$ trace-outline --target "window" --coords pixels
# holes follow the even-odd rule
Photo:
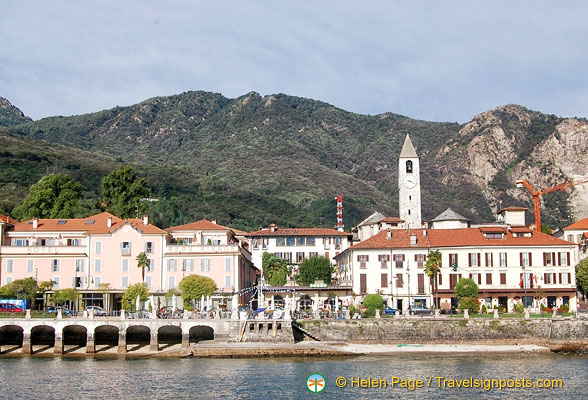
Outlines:
[[[522,251],[520,254],[520,266],[528,267],[529,266],[532,264],[532,257],[531,253],[527,252],[523,253]]]
[[[176,259],[168,259],[167,268],[168,272],[175,272],[177,269]]]
[[[292,258],[292,253],[290,252],[284,252],[283,255],[283,259],[287,261],[289,263],[291,262]]]
[[[145,252],[146,254],[150,254],[153,253],[153,242],[146,242],[145,245]]]
[[[358,255],[358,261],[360,264],[360,268],[367,268],[367,265],[366,265],[369,260],[369,256],[365,255]]]
[[[468,254],[469,266],[472,267],[479,267],[480,265],[480,253],[470,253]]]
[[[84,259],[77,259],[76,258],[75,263],[76,272],[84,272]]]
[[[201,271],[205,272],[209,272],[210,270],[210,259],[206,258],[205,258],[201,260]]]
[[[380,254],[382,255],[378,255],[378,260],[381,266],[381,268],[387,268],[387,262],[389,261],[390,257],[390,255],[384,254]]]
[[[471,275],[470,273],[470,277],[476,284],[480,285],[481,283],[481,275],[478,273],[472,273]]]
[[[543,265],[546,266],[554,266],[555,257],[555,253],[545,252],[543,254]]]
[[[7,260],[7,268],[6,266],[7,273],[12,273],[13,271],[13,265],[14,261],[12,260]]]
[[[294,246],[295,244],[295,237],[287,237],[286,240],[286,246]]]
[[[13,278],[11,277],[7,277],[6,279],[6,283],[9,284],[13,282]],[[52,286],[55,287],[55,286],[56,285]]]
[[[560,261],[562,261],[558,264],[561,266],[567,266],[571,265],[569,263],[570,254],[566,252],[561,252],[559,253]]]
[[[423,268],[425,263],[426,255],[422,254],[416,254],[415,257],[415,261],[417,265],[418,268]]]
[[[335,239],[334,237],[335,249],[338,250],[340,249],[341,239],[342,238],[337,237]]]
[[[502,285],[506,285],[506,273],[500,273],[500,284]]]
[[[175,278],[174,276],[170,276],[168,277],[168,281],[169,287],[167,288],[171,289],[175,287]]]
[[[296,240],[296,245],[299,246],[304,246],[305,244],[305,238],[303,237],[297,237]]]
[[[152,285],[152,277],[150,276],[146,276],[145,278],[145,282],[147,286],[147,287],[151,287]]]
[[[55,272],[59,272],[60,270],[60,260],[54,259],[53,259],[51,264],[52,266],[52,271]]]
[[[314,246],[315,244],[315,238],[313,237],[307,237],[306,240],[306,245],[309,246]]]
[[[285,246],[285,238],[281,237],[277,237],[279,238],[276,238],[276,246]]]
[[[129,256],[131,253],[131,242],[121,242],[121,255],[125,256]]]
[[[32,272],[34,271],[34,260],[30,259],[28,260],[27,261],[27,272],[31,273]]]
[[[401,274],[396,274],[396,287],[399,288],[403,288],[403,275]]]
[[[305,256],[304,258],[304,252],[297,252],[296,255],[296,262],[298,263],[300,263],[304,260]]]
[[[184,259],[183,262],[183,271],[187,271],[192,272],[194,271],[194,259]]]
[[[75,288],[80,288],[82,285],[82,277],[73,277],[72,280],[72,287]]]
[[[29,242],[28,239],[11,239],[11,246],[22,247],[24,247],[29,246]]]
[[[556,274],[548,273],[544,273],[544,283],[547,284],[553,284],[554,282],[553,274],[554,275]]]
[[[231,277],[232,276],[228,275],[226,276],[225,277],[225,287],[230,287],[231,285]]]
[[[261,239],[262,241],[262,249],[267,249],[268,243],[269,242],[269,238],[263,238]]]
[[[492,273],[486,273],[486,285],[492,285]]]
[[[451,268],[456,269],[458,265],[458,254],[454,253],[450,253],[452,254],[449,254],[449,263]]]
[[[54,281],[53,288],[54,289],[59,289],[60,285],[60,277],[56,277],[54,276],[52,280]]]
[[[67,239],[67,246],[82,246],[82,242],[81,239]]]
[[[260,239],[254,238],[253,241],[253,249],[256,249],[257,251],[258,247],[258,240]]]
[[[101,259],[96,259],[95,262],[95,268],[94,272],[101,272]]]
[[[532,274],[527,272],[520,274],[520,284],[519,284],[521,288],[533,288],[533,283]]]
[[[410,161],[406,161],[406,173],[413,173],[413,165],[412,161],[408,160]]]
[[[485,256],[485,261],[486,267],[493,267],[493,253],[486,253]]]
[[[36,243],[38,247],[39,246],[55,246],[56,244],[56,240],[54,239],[37,239]]]
[[[388,286],[388,277],[387,273],[382,273],[381,276],[381,287],[383,288],[387,288]]]
[[[367,292],[367,275],[365,274],[360,274],[360,294],[366,294]]]
[[[502,267],[506,267],[507,265],[507,253],[505,252],[500,252],[499,255],[499,266]]]
[[[127,288],[129,285],[129,281],[127,276],[123,276],[121,282],[122,288]]]
[[[485,236],[488,239],[501,239],[503,238],[503,234],[501,233],[494,233],[488,232],[490,233],[486,233]]]
[[[450,283],[450,289],[454,289],[458,282],[461,277],[461,274],[450,274],[450,280],[449,285]]]
[[[128,272],[129,268],[129,260],[127,259],[122,259],[122,267],[121,265],[122,272]]]
[[[570,283],[569,280],[571,274],[567,273],[560,273],[560,284],[566,284],[566,285]]]
[[[96,242],[95,245],[95,254],[101,254],[102,248],[102,243],[100,242]]]
[[[225,270],[226,272],[230,272],[231,270],[231,258],[226,258],[225,261]]]
[[[94,277],[94,282],[95,288],[99,288],[99,287],[101,283],[101,278],[99,277]]]
[[[394,253],[393,258],[396,268],[403,268],[403,264],[405,260],[405,255],[403,254],[395,254]]]

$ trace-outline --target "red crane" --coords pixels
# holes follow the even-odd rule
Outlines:
[[[534,216],[535,226],[538,231],[541,231],[541,211],[540,196],[546,194],[558,191],[566,191],[572,188],[577,185],[583,184],[588,182],[588,179],[580,181],[574,182],[566,182],[552,187],[546,188],[540,190],[536,190],[526,179],[516,181],[517,187],[524,187],[529,190],[533,198],[534,208]]]

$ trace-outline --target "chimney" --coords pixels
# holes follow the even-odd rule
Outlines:
[[[216,219],[212,219],[212,221],[210,221],[214,224],[217,224],[217,220]]]
[[[270,227],[270,232],[275,232],[277,228],[276,229],[276,224],[271,224]]]
[[[143,225],[145,225],[145,226],[149,224],[149,219],[148,215],[143,215]]]
[[[109,216],[107,218],[107,227],[110,228],[111,228],[112,224],[112,218],[113,217]]]
[[[37,229],[38,227],[38,220],[37,218],[33,218],[32,222],[33,228],[33,229]]]
[[[417,242],[417,238],[416,234],[411,234],[410,237],[410,245],[412,246],[416,246]]]
[[[386,237],[387,239],[391,239],[392,237],[392,232],[390,228],[388,228],[387,231]]]

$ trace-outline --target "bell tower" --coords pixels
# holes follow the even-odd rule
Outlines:
[[[399,217],[405,221],[404,228],[417,229],[422,227],[421,212],[420,169],[419,158],[412,143],[407,133],[399,159],[398,174],[399,202]]]

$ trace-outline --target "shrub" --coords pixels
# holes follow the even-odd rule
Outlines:
[[[518,303],[514,305],[514,309],[516,313],[523,313],[525,308],[523,304],[522,303]]]
[[[486,314],[487,313],[487,309],[485,305],[482,305],[482,306],[481,310],[482,314]]]
[[[562,305],[562,306],[558,308],[558,312],[561,313],[568,313],[569,311],[569,305],[565,304],[567,305]]]
[[[382,296],[378,294],[369,294],[364,297],[363,305],[367,308],[366,312],[366,316],[371,317],[375,316],[376,309],[382,311],[384,302]]]
[[[503,306],[498,306],[497,308],[499,313],[503,313],[505,309]]]
[[[470,312],[474,312],[478,310],[478,306],[474,300],[470,297],[461,297],[458,308],[462,310],[468,309]]]

